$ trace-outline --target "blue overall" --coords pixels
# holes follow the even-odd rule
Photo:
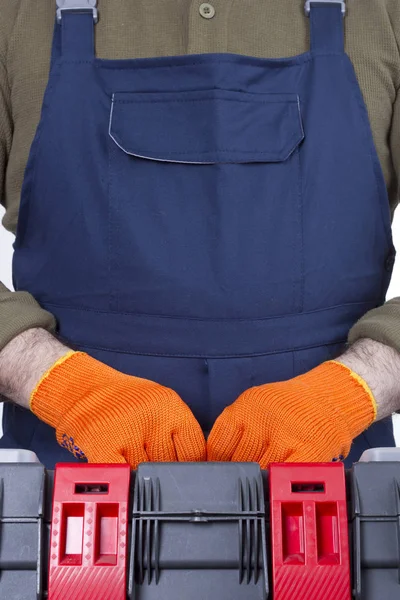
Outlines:
[[[394,258],[388,197],[362,96],[350,59],[344,52],[344,27],[339,5],[316,4],[310,9],[311,50],[295,57],[274,60],[227,54],[216,54],[125,60],[100,60],[95,57],[93,14],[65,12],[55,29],[50,76],[40,122],[30,154],[23,188],[13,268],[15,289],[28,291],[57,318],[60,338],[120,371],[156,381],[175,390],[194,412],[204,430],[210,430],[217,416],[247,388],[294,377],[341,353],[351,326],[367,311],[384,303]],[[49,468],[59,461],[74,461],[72,455],[57,445],[53,430],[27,411],[6,404],[2,445],[34,450]],[[377,423],[355,441],[349,463],[368,447],[394,445],[391,421]]]

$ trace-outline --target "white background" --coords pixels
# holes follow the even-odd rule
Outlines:
[[[11,266],[12,250],[13,236],[0,227],[0,280],[10,288],[12,287],[11,278]],[[399,258],[395,265],[392,281],[388,294],[388,299],[398,296],[400,296],[400,208],[397,215],[395,218],[393,229],[395,246],[399,248]],[[400,415],[396,415],[395,420],[395,428],[397,444],[400,447]],[[0,206],[0,215],[2,216],[3,212]]]

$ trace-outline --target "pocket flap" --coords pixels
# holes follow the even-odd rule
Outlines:
[[[116,144],[126,153],[137,157],[160,161],[199,164],[265,162],[283,162],[289,157],[304,138],[299,98],[296,94],[258,94],[214,89],[202,91],[170,93],[114,93],[111,111],[109,134]]]

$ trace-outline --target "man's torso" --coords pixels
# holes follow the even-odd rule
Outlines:
[[[303,0],[213,0],[215,15],[211,18],[204,18],[200,12],[201,0],[100,0],[98,4],[101,19],[96,29],[96,49],[99,57],[121,59],[171,55],[211,53],[231,53],[270,58],[296,55],[309,50],[308,20],[304,17]],[[9,229],[15,232],[18,214],[20,192],[30,146],[38,124],[43,96],[48,77],[52,36],[55,13],[55,0],[23,0],[0,0],[2,23],[0,27],[0,54],[5,62],[7,81],[0,81],[0,85],[7,87],[10,97],[13,128],[4,187],[4,200],[7,210],[4,224]],[[346,49],[353,62],[367,106],[376,145],[387,183],[392,210],[398,202],[396,164],[400,164],[400,123],[397,132],[392,129],[393,107],[400,82],[400,3],[396,0],[349,0],[346,21]]]

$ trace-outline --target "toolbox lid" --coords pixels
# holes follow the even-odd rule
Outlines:
[[[208,597],[212,590],[224,590],[226,598],[234,598],[238,600],[267,600],[269,593],[266,549],[265,512],[263,481],[259,465],[254,463],[162,463],[144,463],[139,466],[136,479],[132,511],[132,546],[129,581],[129,598],[148,600],[176,597],[176,589],[179,589],[182,597],[198,600]]]
[[[5,463],[40,463],[40,462],[37,456],[34,452],[28,450],[14,449],[0,449],[0,464]]]
[[[162,512],[171,512],[180,513],[198,509],[202,511],[236,513],[242,510],[238,488],[240,481],[245,488],[246,481],[257,483],[257,492],[264,497],[260,466],[255,463],[209,463],[187,463],[145,463],[138,465],[136,493],[138,495],[140,486],[151,481],[154,485],[156,481],[161,492],[160,497],[160,508]],[[138,507],[138,496],[136,495],[134,512]],[[264,513],[265,505],[259,507]]]
[[[5,518],[38,518],[43,516],[43,509],[45,470],[44,466],[38,463],[0,463],[0,521]]]
[[[373,517],[395,517],[400,516],[400,462],[359,462],[354,465],[352,471],[352,516]]]
[[[395,462],[400,461],[400,448],[386,447],[381,448],[371,448],[365,451],[360,458],[359,462]]]

